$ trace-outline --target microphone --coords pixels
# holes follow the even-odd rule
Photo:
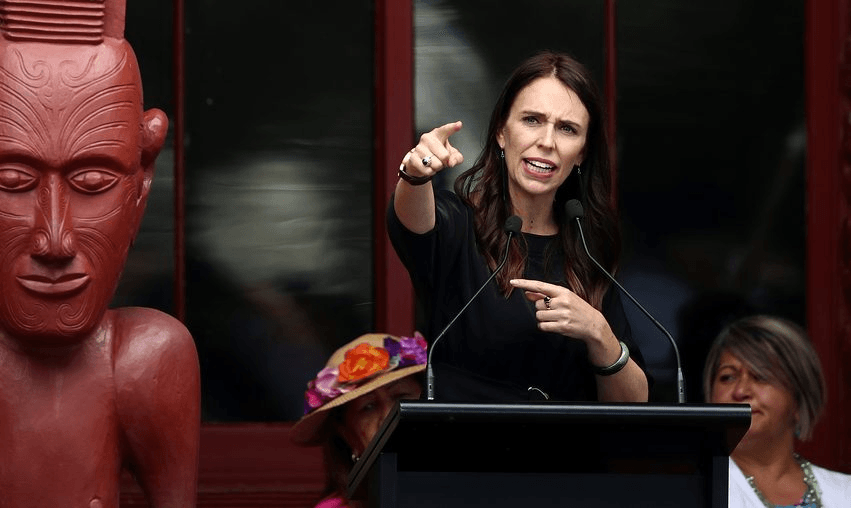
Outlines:
[[[681,359],[677,344],[669,332],[601,265],[591,254],[587,246],[581,224],[580,218],[584,217],[584,211],[581,203],[576,199],[571,199],[565,205],[565,209],[569,220],[575,220],[579,231],[581,241],[584,249],[588,257],[596,266],[610,281],[616,285],[619,290],[631,300],[644,315],[652,321],[655,326],[659,328],[671,342],[677,363],[677,381],[678,403],[685,403],[684,379],[681,364]]]
[[[507,260],[511,240],[516,235],[520,233],[522,225],[522,219],[516,215],[512,215],[506,219],[503,229],[508,235],[504,252],[502,259],[494,271],[476,292],[456,314],[450,322],[445,326],[432,343],[427,359],[426,376],[427,400],[434,400],[434,376],[432,366],[432,355],[438,342],[445,334],[448,330],[467,308],[478,296],[481,292],[499,272],[503,267]]]

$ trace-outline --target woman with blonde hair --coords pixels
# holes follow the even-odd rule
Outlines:
[[[791,322],[777,317],[759,315],[743,318],[727,326],[716,339],[708,355],[704,372],[704,391],[707,401],[714,403],[745,403],[751,406],[752,416],[750,428],[731,455],[729,477],[729,507],[734,508],[789,507],[814,508],[837,508],[851,506],[851,476],[815,466],[795,452],[795,441],[810,439],[825,403],[825,385],[819,360],[803,329]]]

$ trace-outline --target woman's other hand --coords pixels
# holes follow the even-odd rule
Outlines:
[[[589,345],[589,356],[592,356],[591,348],[597,343],[605,342],[608,334],[614,337],[605,319],[600,312],[572,291],[564,287],[539,281],[522,279],[515,279],[510,281],[513,287],[524,290],[526,298],[534,303],[539,329],[546,332],[556,333],[581,340]],[[618,341],[614,339],[613,350],[619,348]]]
[[[621,352],[620,341],[614,334],[604,316],[596,309],[569,289],[560,286],[539,281],[513,278],[510,282],[513,287],[524,290],[526,298],[534,302],[539,330],[555,333],[581,340],[587,345],[589,362],[596,367],[611,366],[619,357]],[[624,368],[616,374],[607,376],[597,376],[598,399],[602,401],[623,401],[646,402],[648,398],[648,388],[646,376],[639,366],[630,358]]]

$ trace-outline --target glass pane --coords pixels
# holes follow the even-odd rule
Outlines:
[[[619,183],[627,255],[621,272],[622,280],[679,341],[685,361],[689,401],[702,400],[700,374],[705,353],[723,321],[737,315],[759,311],[783,315],[804,325],[805,295],[805,202],[805,134],[803,96],[803,0],[767,2],[730,0],[705,4],[670,1],[647,3],[623,2],[618,3],[619,121]],[[662,334],[630,307],[633,328],[648,337],[645,354],[658,373],[655,395],[663,400],[672,398],[673,356]]]
[[[370,1],[299,2],[259,1],[244,9],[234,9],[231,3],[208,0],[187,3],[187,252],[187,323],[198,344],[203,378],[203,414],[206,421],[246,421],[293,420],[302,415],[304,388],[336,347],[371,329],[373,310],[372,279],[372,155],[373,15]]]
[[[135,242],[130,250],[124,271],[111,306],[140,306],[156,308],[168,313],[173,313],[174,224],[173,219],[173,142],[172,57],[172,2],[168,0],[148,0],[144,2],[132,1],[127,3],[125,37],[135,50],[142,77],[145,109],[156,108],[163,110],[169,117],[169,134],[157,160],[154,178],[148,200],[145,215]]]

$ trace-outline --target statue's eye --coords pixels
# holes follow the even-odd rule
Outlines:
[[[4,167],[0,166],[0,190],[11,192],[24,192],[30,190],[36,186],[38,180],[36,176],[24,170],[7,166]]]
[[[78,172],[72,175],[69,179],[71,186],[80,192],[91,194],[103,192],[115,185],[119,179],[115,174],[104,170],[94,169],[86,169]]]

